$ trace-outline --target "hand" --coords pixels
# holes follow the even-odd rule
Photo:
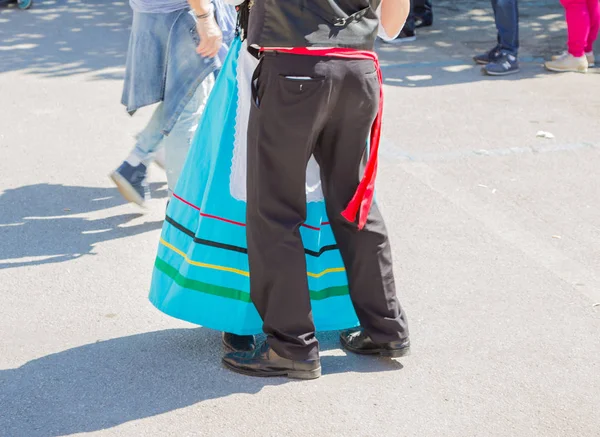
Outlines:
[[[222,45],[222,33],[217,23],[213,14],[205,18],[198,19],[197,24],[197,31],[200,38],[200,43],[197,48],[197,53],[205,57],[212,58],[217,55]]]

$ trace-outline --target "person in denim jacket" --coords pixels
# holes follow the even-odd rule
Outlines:
[[[182,168],[192,139],[209,94],[214,84],[214,73],[220,66],[220,59],[225,57],[227,44],[234,38],[236,15],[234,8],[217,0],[130,0],[133,16],[122,101],[131,115],[144,106],[159,103],[145,129],[138,134],[135,147],[121,166],[110,175],[121,193],[127,200],[143,206],[150,196],[147,180],[147,166],[155,159],[166,170],[169,191],[173,191]],[[164,161],[158,156],[164,152]]]

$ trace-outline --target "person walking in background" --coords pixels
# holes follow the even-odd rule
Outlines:
[[[519,21],[518,0],[491,0],[497,31],[497,43],[495,47],[485,53],[477,55],[473,58],[476,63],[484,66],[482,70],[485,74],[496,76],[502,76],[517,73],[519,70],[518,55],[519,45]]]
[[[235,15],[228,25],[226,7],[221,0],[168,0],[130,0],[130,5],[133,10],[133,21],[129,45],[122,102],[130,114],[142,107],[160,102],[147,126],[137,137],[136,145],[125,161],[110,176],[125,199],[143,207],[151,195],[147,181],[147,167],[159,150],[164,147],[165,156],[164,165],[166,171],[169,190],[173,191],[188,152],[192,138],[209,94],[214,84],[214,71],[220,66],[216,57],[223,45],[223,34],[219,26],[228,26],[226,37],[232,39],[235,26]],[[215,20],[215,8],[219,23]]]
[[[149,197],[146,168],[158,151],[164,150],[169,191],[173,194],[202,114],[215,81],[213,73],[222,65],[215,57],[225,59],[227,45],[234,39],[237,15],[233,6],[227,5],[221,0],[129,0],[134,12],[123,95],[123,102],[131,113],[143,106],[160,102],[147,126],[138,136],[135,148],[111,177],[125,198],[142,206]],[[231,350],[251,350],[254,345],[254,337],[224,333],[223,341]]]
[[[588,67],[595,65],[595,59],[593,51],[593,46],[598,34],[600,26],[600,4],[598,0],[560,0],[565,9],[568,32],[568,38],[567,42],[568,50],[558,56],[553,57],[553,60],[545,63],[545,67],[550,71],[563,72],[587,72]]]
[[[433,15],[432,0],[410,0],[410,13],[403,28],[398,37],[392,40],[384,40],[387,42],[393,44],[415,41],[416,39],[416,29],[433,25]]]

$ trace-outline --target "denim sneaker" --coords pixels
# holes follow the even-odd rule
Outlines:
[[[486,65],[491,62],[495,62],[501,57],[502,53],[499,46],[496,46],[489,51],[485,53],[474,56],[473,59],[476,64],[482,65]]]
[[[119,168],[112,173],[109,177],[113,180],[122,196],[128,201],[138,204],[140,206],[144,207],[146,201],[150,199],[150,192],[149,185],[147,181],[147,167],[142,163],[135,167],[131,166],[127,161],[124,161]]]
[[[502,53],[500,57],[493,62],[491,62],[482,68],[482,72],[488,75],[495,76],[501,76],[513,74],[519,72],[520,70],[518,62],[517,57],[511,54],[506,53]]]

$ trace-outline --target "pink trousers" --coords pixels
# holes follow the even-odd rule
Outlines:
[[[583,56],[585,52],[591,52],[593,49],[593,45],[598,35],[600,24],[600,5],[599,0],[560,0],[566,12],[566,18],[568,29],[568,50],[570,54],[577,57]]]

